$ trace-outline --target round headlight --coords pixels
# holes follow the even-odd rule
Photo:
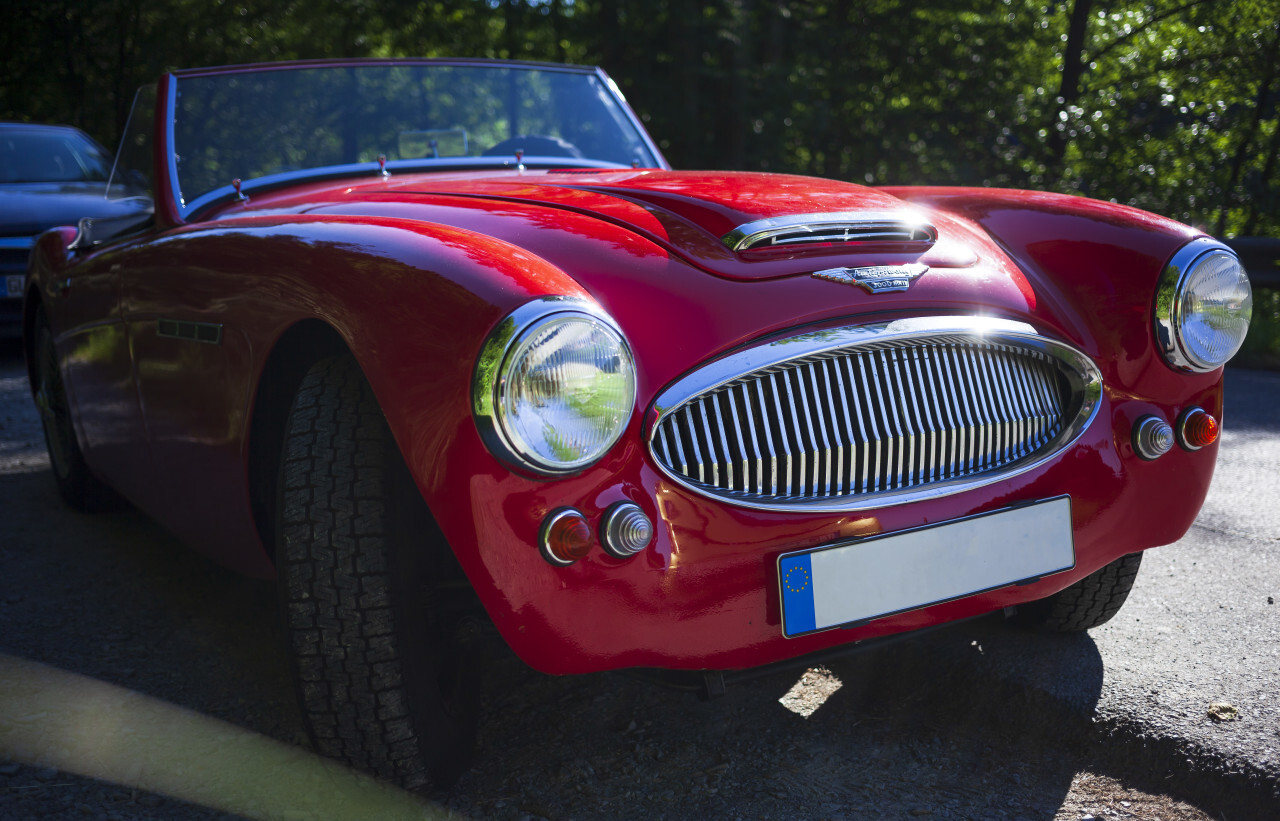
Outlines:
[[[524,467],[543,473],[568,473],[595,462],[616,443],[629,422],[635,400],[635,370],[629,348],[613,321],[593,307],[561,300],[543,300],[523,307],[498,326],[486,345],[477,371],[476,398],[477,419],[492,449]],[[486,361],[497,366],[491,369],[483,367]]]
[[[1163,272],[1157,292],[1155,317],[1157,338],[1165,358],[1173,366],[1186,371],[1207,372],[1222,366],[1239,350],[1247,333],[1252,311],[1252,296],[1248,276],[1234,252],[1217,241],[1204,238],[1192,241],[1177,253]]]

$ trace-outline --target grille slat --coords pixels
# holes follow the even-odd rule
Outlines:
[[[1008,421],[1008,432],[1009,440],[1005,458],[1019,458],[1022,454],[1021,443],[1025,434],[1016,394],[1011,390],[1012,378],[1009,369],[1009,360],[1007,351],[1001,350],[994,363],[1001,395]]]
[[[914,350],[912,358],[915,376],[915,383],[920,393],[920,405],[924,410],[924,426],[928,433],[928,451],[922,450],[922,459],[921,482],[931,482],[937,479],[938,450],[941,445],[941,427],[938,420],[934,415],[935,405],[932,398],[936,396],[936,388],[931,378],[927,379],[925,375],[929,373],[927,363],[923,369],[920,362],[928,359],[928,351]]]
[[[723,454],[723,459],[717,459],[717,464],[723,464],[726,475],[726,486],[732,489],[734,484],[734,460],[731,455],[726,435],[726,422],[720,408],[720,393],[711,394],[713,415],[717,425],[720,448],[719,453]]]
[[[1080,381],[1077,372],[1035,346],[952,334],[841,348],[779,361],[697,392],[663,412],[651,436],[651,448],[663,469],[702,492],[768,507],[812,502],[830,504],[913,494],[941,484],[950,486],[1009,473],[1030,460],[1045,458],[1046,448],[1062,446],[1064,434],[1083,428],[1078,418],[1067,418],[1070,407],[1078,417],[1084,406],[1074,386]],[[1096,397],[1087,406],[1091,419]]]
[[[695,462],[698,473],[698,479],[701,483],[706,481],[705,472],[705,464],[702,458],[698,443],[700,438],[695,428],[692,407],[686,407],[685,411],[687,427],[689,433],[689,437],[692,444]]]
[[[1034,450],[1039,440],[1041,427],[1036,417],[1036,405],[1030,373],[1024,368],[1015,369],[1016,385],[1015,390],[1020,397],[1023,407],[1022,414],[1026,421],[1026,448],[1029,452]]]
[[[802,444],[799,481],[800,492],[805,495],[817,495],[817,480],[819,468],[817,447],[802,370],[793,370],[788,372],[795,385],[794,399],[797,394],[799,398],[798,410],[796,410],[796,437]],[[813,480],[810,485],[810,464],[813,471]],[[793,410],[798,407],[793,403]]]
[[[911,377],[912,362],[918,355],[918,351],[911,349],[902,352],[902,362],[899,371],[901,380],[908,402],[904,412],[913,431],[910,465],[910,486],[921,484],[925,479],[926,460],[925,455],[931,434],[921,419],[918,396],[918,385]],[[919,447],[918,453],[916,446],[918,440]]]
[[[769,477],[769,488],[777,488],[777,454],[774,448],[770,425],[766,421],[761,425],[765,438],[765,451],[768,455],[770,472]],[[762,418],[768,407],[766,403],[764,392],[764,380],[758,378],[755,382],[757,390],[757,397]],[[764,495],[762,475],[761,486],[757,491],[758,495]]]
[[[835,385],[832,394],[833,402],[839,405],[838,417],[833,410],[833,418],[836,422],[837,434],[841,442],[840,469],[837,493],[843,495],[850,493],[854,487],[856,466],[855,437],[842,370],[838,361],[827,361],[830,369],[829,384]]]
[[[779,375],[774,373],[770,375],[769,385],[772,389],[775,407],[777,414],[774,420],[779,437],[781,467],[785,488],[785,495],[790,496],[792,492],[792,454],[791,439],[787,436],[788,418],[785,413]]]
[[[824,381],[827,387],[826,394],[828,412],[827,419],[835,446],[833,458],[835,473],[832,494],[838,496],[845,492],[844,469],[844,457],[846,441],[841,434],[840,423],[843,413],[837,414],[836,405],[836,398],[839,394],[836,385],[835,376],[837,372],[829,360],[820,363]]]
[[[848,389],[844,396],[852,404],[856,418],[856,432],[851,433],[851,467],[851,485],[850,494],[866,492],[870,476],[869,457],[871,448],[866,440],[867,427],[864,420],[860,397],[866,394],[859,394],[853,365],[854,361],[852,357],[848,357],[843,360],[843,369],[848,378]],[[856,483],[853,474],[854,469],[858,471]],[[861,454],[860,469],[856,468]]]

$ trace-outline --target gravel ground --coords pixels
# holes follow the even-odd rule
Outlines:
[[[338,771],[308,755],[284,659],[272,585],[237,577],[186,549],[132,509],[97,517],[70,512],[56,498],[17,350],[0,347],[0,494],[6,517],[0,551],[0,818],[188,819],[255,818],[389,818],[378,806],[411,807],[398,817],[433,817],[447,809],[465,817],[504,819],[819,819],[823,818],[1122,819],[1202,819],[1218,817],[1168,796],[1181,787],[1154,770],[1131,771],[1125,751],[1110,748],[991,664],[962,662],[987,658],[980,639],[954,630],[804,671],[781,673],[731,688],[724,698],[706,702],[616,673],[563,678],[535,674],[496,644],[485,648],[492,672],[483,683],[485,708],[475,766],[452,788],[410,805],[404,795]],[[1102,663],[1092,638],[1074,635],[1048,647],[1074,666],[1086,701],[1102,694]],[[982,623],[974,636],[1002,628]]]

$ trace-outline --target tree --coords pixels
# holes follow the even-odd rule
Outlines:
[[[0,117],[78,124],[108,144],[117,140],[135,87],[168,68],[264,60],[366,56],[482,56],[601,64],[616,78],[675,166],[806,172],[869,183],[993,185],[1048,188],[1125,202],[1227,233],[1280,233],[1280,0],[1235,0],[1228,13],[1212,0],[1010,0],[956,2],[952,0],[599,0],[201,0],[12,0],[2,36],[6,63],[0,82]]]

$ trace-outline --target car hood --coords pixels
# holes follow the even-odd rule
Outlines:
[[[808,177],[740,172],[675,172],[644,170],[570,170],[470,176],[422,175],[340,190],[337,201],[304,209],[313,212],[398,216],[467,227],[523,245],[535,224],[547,228],[547,209],[572,212],[622,226],[656,243],[707,272],[734,279],[771,279],[836,266],[876,266],[921,263],[934,268],[963,268],[975,265],[985,255],[1001,256],[983,232],[953,218],[927,212],[882,191],[858,185]],[[838,223],[893,224],[922,227],[930,239],[829,241],[821,227]],[[790,244],[734,249],[735,241],[761,227],[797,227],[812,234]]]
[[[106,182],[63,182],[59,183],[25,183],[0,185],[0,236],[28,236],[38,234],[52,227],[77,224],[83,217],[104,218],[131,213],[137,209],[121,200],[109,200],[105,198]]]

